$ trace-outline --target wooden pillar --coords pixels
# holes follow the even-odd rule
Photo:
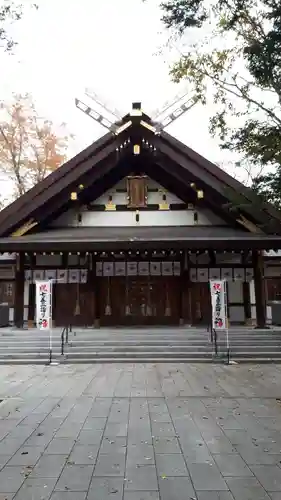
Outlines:
[[[95,272],[95,275],[95,321],[95,327],[98,328],[100,327],[101,313],[101,292],[100,294],[101,288],[101,277],[97,277]]]
[[[97,328],[101,327],[100,326],[100,277],[97,277],[96,272],[96,258],[93,253],[90,255],[90,259],[89,274],[88,280],[91,285],[92,289],[94,293],[94,313],[95,317],[94,326]]]
[[[16,262],[15,285],[15,290],[14,313],[14,323],[17,328],[23,328],[24,322],[24,284],[25,280],[24,267],[24,263],[25,257],[23,251],[17,255]]]
[[[263,256],[261,251],[254,250],[252,253],[252,258],[254,277],[255,291],[256,313],[256,319],[257,323],[256,328],[258,329],[262,329],[266,328],[266,303],[265,296],[264,275],[264,271]]]
[[[35,313],[36,292],[36,288],[35,283],[31,282],[29,283],[28,298],[28,327],[30,328],[34,327]],[[31,278],[33,278],[33,273],[36,266],[36,256],[32,254],[29,254],[29,259],[31,275]]]
[[[190,313],[189,300],[189,289],[190,285],[189,276],[189,270],[187,269],[182,269],[182,273],[180,279],[180,309],[179,313],[180,321],[181,326],[187,322],[191,322],[189,311]]]
[[[35,312],[35,300],[36,290],[35,283],[29,283],[29,290],[28,309],[28,327],[31,328],[34,326]]]
[[[181,261],[181,266],[180,289],[180,308],[179,312],[180,324],[181,325],[188,323],[191,323],[190,312],[190,277],[189,273],[190,263],[189,255],[186,249],[182,256]]]
[[[245,323],[248,324],[251,319],[251,307],[250,288],[250,283],[246,281],[244,281],[242,285],[243,289],[243,299],[244,313]]]

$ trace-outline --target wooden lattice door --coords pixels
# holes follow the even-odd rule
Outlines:
[[[177,324],[179,320],[179,293],[178,278],[174,277],[130,276],[105,278],[103,281],[102,294],[102,324],[109,325],[154,325]]]
[[[192,283],[192,287],[190,291],[191,308],[192,320],[192,324],[202,324],[206,325],[210,323],[211,319],[211,302],[209,284],[202,282],[198,282],[196,283]]]

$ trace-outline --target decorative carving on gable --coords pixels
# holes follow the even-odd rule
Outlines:
[[[147,207],[147,176],[128,176],[127,179],[127,185],[128,207],[132,208]]]

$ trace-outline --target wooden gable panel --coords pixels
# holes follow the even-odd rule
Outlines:
[[[130,208],[134,208],[145,207],[147,204],[147,181],[146,177],[134,176],[128,176],[127,181],[128,205]]]

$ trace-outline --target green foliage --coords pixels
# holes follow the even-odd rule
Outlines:
[[[269,202],[273,204],[277,209],[281,210],[281,195],[280,197],[281,189],[281,169],[279,166],[275,172],[264,175],[257,176],[253,181],[252,186],[251,186],[254,191],[259,194],[263,201]]]
[[[165,13],[162,19],[166,26],[170,28],[172,27],[177,29],[180,33],[184,32],[186,28],[193,27],[198,27],[202,26],[202,23],[207,20],[208,15],[206,10],[203,6],[203,2],[200,0],[169,0],[161,4],[162,9]]]
[[[171,71],[172,79],[177,82],[185,79],[188,83],[191,93],[203,104],[210,102],[216,105],[217,111],[210,119],[210,132],[219,136],[222,148],[239,152],[244,159],[259,165],[270,166],[273,173],[254,180],[253,188],[271,201],[281,200],[281,23],[281,0],[204,0],[166,0],[162,5],[164,24],[182,37],[191,29],[199,31],[199,42],[188,49],[174,65]],[[210,37],[205,35],[211,31]]]

